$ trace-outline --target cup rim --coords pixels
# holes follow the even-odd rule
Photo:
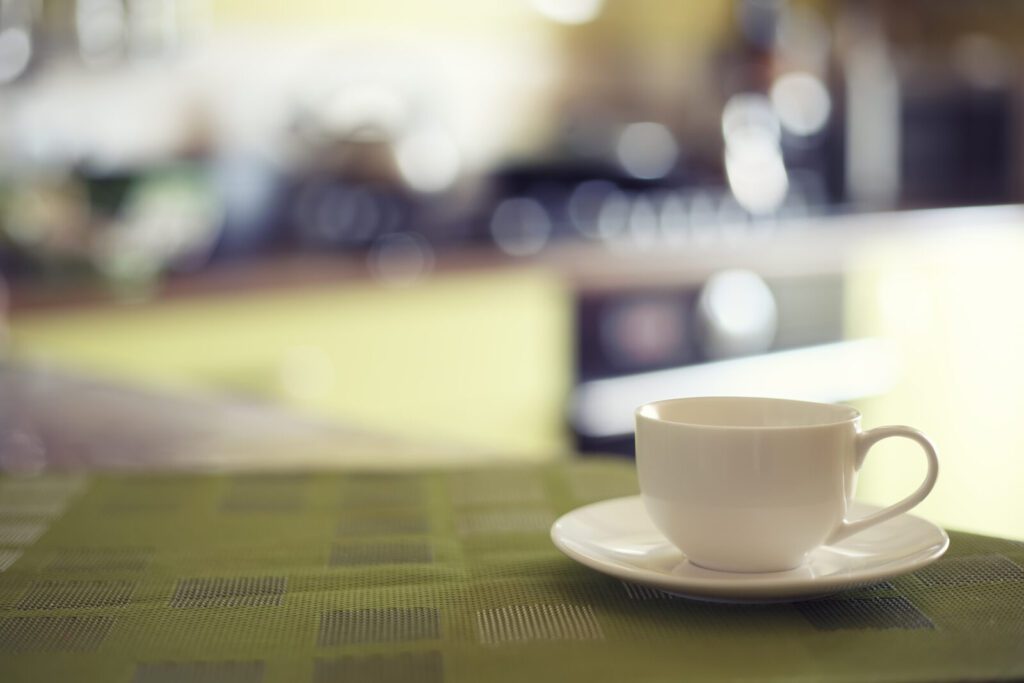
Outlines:
[[[698,396],[666,399],[648,402],[637,407],[633,413],[637,421],[644,420],[649,422],[690,428],[725,431],[775,431],[798,430],[832,427],[858,421],[861,417],[860,410],[844,404],[820,402],[770,397],[744,396]],[[804,424],[784,425],[718,425],[667,419],[643,414],[644,409],[656,406],[686,402],[709,401],[720,401],[735,400],[797,404],[808,406],[825,406],[847,410],[847,416],[841,419]]]

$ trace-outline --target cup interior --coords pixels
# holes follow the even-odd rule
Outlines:
[[[831,425],[857,419],[859,412],[850,407],[841,405],[768,398],[740,397],[703,397],[665,400],[644,405],[636,411],[639,417],[657,421],[697,427],[737,429],[792,428]]]

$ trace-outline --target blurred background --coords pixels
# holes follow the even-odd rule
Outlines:
[[[1024,3],[1010,0],[708,0],[694,3],[645,0],[291,0],[0,0],[0,335],[7,366],[51,369],[157,391],[284,407],[298,414],[430,443],[457,444],[462,457],[539,461],[570,452],[632,453],[632,408],[645,401],[683,395],[748,394],[850,402],[864,410],[866,427],[905,422],[932,434],[944,456],[944,475],[922,513],[959,528],[1024,537],[1024,394],[1024,210],[1024,40]],[[912,447],[879,445],[861,477],[862,498],[891,501],[915,486],[925,468]],[[46,458],[46,442],[8,423],[0,444],[7,465]]]

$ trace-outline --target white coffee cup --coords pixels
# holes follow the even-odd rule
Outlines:
[[[934,487],[939,469],[936,448],[923,433],[906,426],[888,426],[862,432],[859,412],[847,406],[767,398],[709,397],[665,400],[644,405],[636,410],[636,457],[643,502],[654,524],[692,563],[708,569],[737,572],[764,572],[790,570],[800,565],[808,552],[906,512],[924,499]],[[846,513],[855,491],[856,476],[871,445],[892,435],[917,441],[928,458],[928,473],[920,487],[905,499],[863,519],[847,520]]]

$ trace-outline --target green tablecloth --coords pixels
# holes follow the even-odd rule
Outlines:
[[[922,680],[1024,678],[1024,543],[953,532],[949,553],[935,565],[885,584],[812,602],[759,606],[729,606],[688,601],[614,580],[575,564],[553,548],[547,530],[557,515],[585,502],[636,492],[631,466],[597,460],[532,469],[392,474],[57,476],[0,479],[0,681],[230,682],[341,681],[461,682],[524,681],[836,680]]]

